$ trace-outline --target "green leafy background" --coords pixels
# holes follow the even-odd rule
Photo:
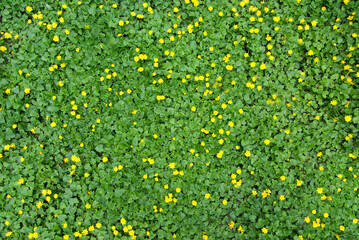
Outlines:
[[[174,239],[355,239],[359,237],[358,227],[358,134],[359,112],[358,66],[359,31],[358,16],[359,2],[352,0],[252,1],[208,0],[194,1],[162,0],[146,2],[125,0],[121,1],[13,1],[7,0],[0,3],[0,128],[1,161],[0,176],[0,230],[2,239]],[[270,196],[262,195],[268,188]]]

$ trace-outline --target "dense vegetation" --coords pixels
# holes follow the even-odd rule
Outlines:
[[[359,61],[359,27],[357,13],[359,2],[354,0],[306,0],[266,1],[204,0],[110,1],[100,0],[78,1],[6,0],[0,2],[0,196],[0,234],[2,239],[266,239],[358,239],[358,185]]]

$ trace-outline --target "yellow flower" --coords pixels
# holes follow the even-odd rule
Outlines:
[[[27,6],[26,9],[27,12],[32,12],[33,9],[31,8],[33,7]]]
[[[301,186],[303,183],[303,181],[302,180],[298,180],[297,178],[296,182],[297,180],[297,186]]]
[[[241,232],[242,235],[244,232],[243,228],[241,227],[243,226],[239,226],[238,231]]]
[[[194,200],[192,200],[192,205],[195,206],[197,205],[197,202]]]
[[[230,229],[233,229],[234,225],[236,224],[231,220],[230,224],[229,222],[228,225]]]
[[[350,122],[352,120],[351,116],[345,116],[345,120],[346,122]]]
[[[218,154],[217,152],[217,157],[220,158],[222,158],[223,154],[223,151],[221,149]]]
[[[266,228],[262,228],[262,232],[265,234],[269,233],[268,232],[268,229]]]
[[[12,33],[5,32],[4,36],[6,40],[7,39],[8,39],[12,37],[11,34]]]
[[[345,229],[345,228],[342,224],[340,227],[341,232],[342,231],[346,230]]]
[[[161,95],[158,95],[157,98],[158,101],[166,99],[165,98],[165,96]]]
[[[267,139],[263,142],[267,145],[271,144],[270,143],[270,140],[268,139]]]
[[[24,183],[24,179],[22,178],[19,180],[18,180],[17,184],[20,185]]]
[[[192,112],[196,111],[196,107],[194,105],[191,109],[191,111],[194,111]]]
[[[228,200],[223,200],[222,203],[225,207],[226,206],[228,202],[226,201]]]
[[[42,195],[46,196],[47,192],[46,189],[43,189],[42,191]]]
[[[233,66],[231,65],[227,65],[226,68],[228,70],[232,70],[233,68]]]
[[[267,189],[262,192],[262,197],[265,198],[271,195],[271,190]]]
[[[41,202],[36,203],[37,208],[40,209],[43,205],[44,204],[40,201]]]
[[[208,240],[208,235],[204,232],[202,236],[203,240]]]
[[[312,51],[311,49],[308,53],[309,57],[310,56],[314,55],[313,49]]]
[[[248,150],[247,149],[244,155],[247,157],[250,157],[251,156],[251,152]]]
[[[54,36],[53,39],[53,41],[58,42],[59,41],[59,37],[58,36]]]
[[[120,221],[122,225],[125,225],[126,224],[126,220],[122,218],[121,219]]]

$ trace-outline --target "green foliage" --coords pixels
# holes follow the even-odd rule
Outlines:
[[[352,0],[277,1],[187,0],[139,2],[129,0],[115,1],[14,1],[0,2],[0,160],[0,230],[2,239],[221,239],[357,239],[359,235],[357,228],[359,200],[357,196],[358,179],[359,67],[359,27],[356,12],[359,8],[359,2]]]

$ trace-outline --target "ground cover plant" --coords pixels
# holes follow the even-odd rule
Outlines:
[[[6,0],[0,2],[0,196],[0,239],[273,239],[358,239],[358,146],[359,100],[358,77],[359,29],[358,18],[359,2],[352,0],[314,0],[260,1],[208,0],[106,1],[102,0],[76,1]]]

